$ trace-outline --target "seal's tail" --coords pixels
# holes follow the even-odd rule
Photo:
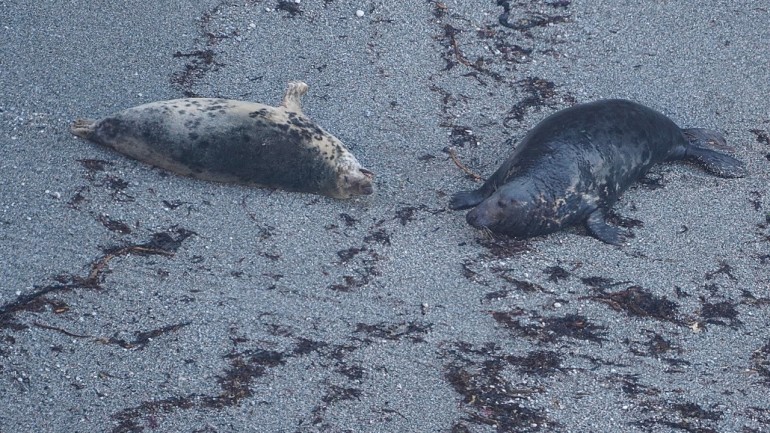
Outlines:
[[[704,167],[704,169],[710,173],[721,177],[730,178],[744,177],[747,173],[744,163],[726,154],[719,152],[713,149],[729,149],[726,143],[724,136],[719,132],[706,129],[694,128],[682,130],[683,134],[689,143],[685,151],[685,159],[691,160]]]
[[[96,123],[94,120],[86,119],[78,119],[74,121],[70,128],[71,133],[81,138],[88,139],[94,131],[94,128]]]

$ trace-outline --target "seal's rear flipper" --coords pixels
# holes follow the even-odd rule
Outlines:
[[[301,97],[307,93],[308,89],[308,85],[300,81],[295,82],[290,82],[287,87],[281,105],[282,106],[291,111],[302,112],[301,105]]]
[[[685,138],[691,145],[702,148],[717,149],[724,149],[722,150],[730,149],[726,142],[726,140],[722,134],[718,131],[701,128],[690,128],[688,129],[683,129],[682,132]]]
[[[96,123],[94,120],[86,119],[78,119],[73,122],[70,129],[71,133],[81,138],[88,139],[94,131],[94,128]]]
[[[710,173],[721,177],[730,178],[744,177],[747,173],[744,163],[726,154],[712,150],[715,148],[728,148],[724,137],[718,132],[705,129],[695,128],[691,129],[686,129],[682,131],[690,145],[686,147],[685,152],[684,159],[693,161],[697,163]]]
[[[622,232],[619,228],[608,225],[605,219],[607,214],[601,209],[597,209],[589,215],[586,221],[586,226],[591,234],[598,239],[606,243],[614,245],[621,245],[623,240]]]
[[[692,147],[687,149],[686,159],[695,161],[711,174],[726,178],[735,178],[747,176],[747,172],[744,163],[728,155],[724,154],[708,149]]]
[[[451,210],[458,210],[470,208],[475,206],[482,202],[486,197],[482,194],[480,190],[474,190],[472,191],[462,191],[457,193],[452,196],[449,206]]]

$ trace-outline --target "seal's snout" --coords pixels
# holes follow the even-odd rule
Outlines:
[[[480,206],[473,209],[467,213],[466,218],[467,223],[473,227],[480,229],[485,228],[489,228],[491,222],[487,215],[486,215],[483,210]]]
[[[370,195],[374,193],[374,189],[373,184],[374,173],[364,168],[359,168],[360,173],[364,175],[364,179],[360,182],[360,193],[363,195]]]
[[[473,227],[477,228],[481,228],[478,222],[477,221],[477,214],[473,211],[471,211],[466,214],[466,219],[467,223]]]
[[[358,168],[346,172],[341,175],[339,181],[339,191],[340,193],[338,197],[345,198],[362,195],[370,195],[374,193],[374,188],[373,183],[374,173],[363,168]]]
[[[374,187],[370,184],[360,185],[359,191],[360,195],[372,195],[374,192]]]

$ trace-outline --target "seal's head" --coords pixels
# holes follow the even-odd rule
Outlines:
[[[542,233],[544,226],[550,222],[543,216],[541,201],[538,196],[531,193],[531,189],[517,182],[511,182],[498,189],[467,214],[466,219],[471,226],[519,237],[526,237]]]
[[[314,192],[340,199],[345,199],[362,195],[369,195],[374,192],[373,183],[374,173],[366,169],[362,165],[338,138],[324,130],[305,116],[290,112],[287,116],[288,134],[298,143],[295,147],[310,150],[299,154],[305,165],[311,167],[309,171],[298,173],[305,183],[314,186],[305,191]],[[309,155],[311,161],[307,161]]]
[[[340,164],[337,169],[337,198],[348,198],[361,195],[370,195],[374,192],[373,181],[374,173],[362,167],[354,157],[352,163],[346,164]]]
[[[340,140],[328,133],[324,133],[323,137],[319,137],[312,145],[318,147],[333,177],[329,179],[334,183],[330,186],[332,190],[326,193],[332,197],[344,199],[362,195],[371,195],[374,191],[373,183],[374,173],[366,169],[362,165]]]
[[[495,192],[466,215],[467,222],[472,226],[476,228],[485,228],[497,232],[501,232],[520,236],[522,231],[527,228],[522,223],[528,220],[527,215],[529,206],[527,202],[507,197]]]

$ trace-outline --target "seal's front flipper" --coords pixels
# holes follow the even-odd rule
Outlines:
[[[452,196],[449,206],[451,210],[458,210],[470,208],[475,206],[482,202],[486,197],[480,190],[466,191],[462,191],[457,193]]]
[[[300,81],[289,83],[283,98],[281,105],[282,106],[291,111],[301,112],[301,97],[307,93],[308,89],[308,85]]]
[[[726,154],[713,150],[715,148],[727,148],[726,142],[723,136],[718,132],[705,129],[695,128],[682,130],[683,134],[689,143],[685,150],[684,159],[693,161],[697,163],[710,173],[720,177],[731,178],[743,177],[747,175],[747,171],[744,163]]]
[[[623,238],[621,230],[617,227],[611,226],[606,223],[606,215],[603,209],[597,209],[588,216],[586,222],[586,226],[591,234],[598,239],[606,243],[614,245],[621,245]]]

